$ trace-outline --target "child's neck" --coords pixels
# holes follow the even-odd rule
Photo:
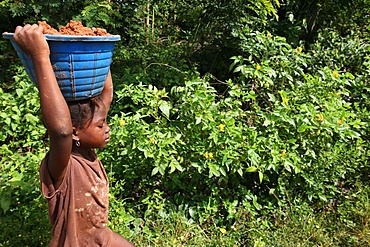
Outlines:
[[[96,152],[95,154],[95,149],[91,148],[87,148],[75,147],[72,149],[72,153],[76,154],[83,157],[84,158],[90,161],[94,161],[97,157]]]

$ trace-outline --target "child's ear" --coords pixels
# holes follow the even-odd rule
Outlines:
[[[73,127],[72,139],[75,141],[79,141],[78,132],[77,128]]]

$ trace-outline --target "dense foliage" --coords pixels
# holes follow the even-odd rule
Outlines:
[[[366,1],[266,1],[178,1],[158,0],[134,1],[23,1],[5,0],[0,3],[0,32],[11,31],[18,25],[44,20],[56,27],[67,23],[69,19],[80,19],[85,25],[104,27],[111,33],[122,35],[122,42],[117,45],[112,70],[115,87],[114,101],[110,111],[111,143],[99,153],[109,175],[111,186],[111,201],[110,224],[113,229],[132,239],[141,234],[148,236],[147,245],[164,242],[171,246],[169,241],[159,240],[152,229],[162,221],[171,222],[169,216],[180,212],[179,222],[196,222],[200,227],[221,229],[221,233],[234,230],[239,233],[224,246],[262,246],[271,239],[263,235],[253,238],[252,234],[279,226],[286,217],[276,211],[287,206],[292,210],[303,210],[297,215],[307,219],[317,210],[333,210],[342,222],[356,229],[352,237],[331,239],[335,246],[361,246],[368,243],[370,231],[365,229],[366,222],[356,226],[355,211],[344,199],[360,204],[356,199],[357,193],[367,198],[370,169],[369,130],[369,90],[370,58],[369,33],[370,3]],[[0,205],[2,210],[0,220],[0,246],[43,246],[47,244],[49,229],[44,199],[39,195],[38,166],[47,149],[47,141],[44,137],[45,129],[41,123],[37,93],[7,40],[0,40],[0,47],[0,102],[2,128],[0,132]],[[256,226],[270,215],[276,224]],[[311,239],[307,246],[321,244],[320,240]],[[8,229],[10,223],[17,226]],[[357,222],[367,217],[362,215]]]

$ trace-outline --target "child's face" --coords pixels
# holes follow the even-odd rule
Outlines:
[[[110,139],[110,133],[109,135],[110,128],[107,123],[107,116],[108,110],[104,104],[100,104],[100,106],[95,108],[94,116],[91,122],[86,126],[82,129],[78,129],[78,136],[82,147],[87,148],[104,148]]]

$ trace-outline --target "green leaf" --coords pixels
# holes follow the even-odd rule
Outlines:
[[[195,124],[197,125],[201,123],[202,121],[202,117],[196,117],[196,123]]]
[[[242,177],[243,176],[243,172],[242,168],[241,168],[237,170],[238,174]]]
[[[257,196],[253,196],[253,198],[252,202],[256,209],[259,210],[262,208],[261,206],[257,201]]]
[[[22,173],[14,172],[14,174],[12,178],[8,181],[11,185],[15,186],[19,186],[23,184],[22,180],[23,176],[23,174]]]
[[[33,115],[29,113],[28,113],[24,116],[27,122],[34,123],[38,121],[38,118]]]
[[[2,197],[0,201],[0,205],[2,209],[4,212],[4,214],[9,210],[11,202],[11,198],[9,197]]]
[[[319,197],[321,200],[327,202],[328,200],[325,195],[320,194]]]
[[[251,173],[249,172],[254,172],[258,169],[254,166],[251,166],[249,167],[244,171]]]
[[[259,172],[259,178],[261,184],[263,180],[263,173],[261,172]]]
[[[219,168],[221,174],[225,177],[227,177],[227,174],[224,168],[222,167]]]
[[[169,102],[163,101],[161,101],[159,108],[166,117],[169,118],[170,116],[170,107],[168,103]]]
[[[209,163],[209,177],[211,178],[213,176],[219,177],[220,176],[220,172],[218,171],[218,167],[213,163]]]
[[[189,214],[191,218],[195,219],[197,214],[197,210],[193,210],[195,209],[192,207],[190,207],[189,210]]]
[[[3,121],[8,125],[10,125],[11,121],[11,119],[9,118],[7,118]]]
[[[311,127],[307,125],[302,125],[298,128],[298,132],[300,133],[304,132]]]
[[[165,173],[166,166],[159,166],[158,169],[159,173],[162,175],[166,174]]]
[[[1,112],[0,115],[0,117],[5,118],[7,118],[7,114],[5,112]]]
[[[288,162],[290,161],[285,161],[284,164],[285,169],[290,172],[292,172],[291,169],[292,165],[293,167],[292,163]]]
[[[248,151],[248,158],[251,162],[254,165],[258,165],[260,160],[260,156],[254,151],[256,150],[251,149],[249,150]]]
[[[159,170],[158,167],[155,167],[152,171],[151,176],[153,176],[157,174]]]

